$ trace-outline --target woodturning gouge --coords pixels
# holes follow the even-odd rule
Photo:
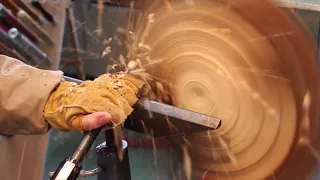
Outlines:
[[[154,129],[156,133],[155,136],[159,137],[165,134],[168,135],[168,132],[161,132],[165,130],[159,127],[164,125],[168,126],[166,119],[169,119],[173,125],[178,126],[177,128],[186,133],[186,131],[200,131],[216,129],[221,126],[221,119],[214,117],[204,115],[196,112],[190,111],[172,106],[141,98],[134,106],[134,112],[127,118],[131,120],[136,119],[139,121],[134,121],[136,124],[133,125],[132,122],[125,124],[125,127],[131,127],[127,129],[132,129],[139,132],[144,133],[140,123],[139,122],[143,121],[144,125],[145,126],[150,129]],[[74,82],[79,84],[84,81],[77,79],[65,76],[63,77],[67,81]],[[146,122],[151,119],[157,119],[157,123],[156,121]],[[182,125],[175,121],[179,121],[183,123]],[[157,133],[157,129],[162,130]],[[194,126],[190,129],[191,124]]]
[[[125,124],[125,128],[143,133],[145,133],[146,129],[153,129],[153,136],[158,137],[172,135],[178,135],[182,133],[187,133],[218,129],[221,125],[221,119],[182,109],[172,106],[145,99],[139,99],[134,108],[134,112],[128,117],[128,121]],[[55,172],[49,173],[51,180],[76,180],[79,176],[83,177],[95,175],[100,171],[98,169],[91,171],[81,172],[81,163],[86,154],[99,134],[102,128],[99,128],[91,131],[86,132],[82,141],[71,158],[67,158],[62,161]],[[106,131],[106,145],[110,142],[108,151],[113,155],[106,155],[117,158],[116,153],[111,152],[114,148],[112,131]],[[123,166],[123,164],[115,162],[114,166],[120,166],[114,172],[110,173],[108,179],[119,179],[119,175],[114,174],[120,169],[125,167],[129,169],[129,166]],[[65,80],[80,84],[84,81],[65,76],[64,77]],[[123,175],[128,177],[128,173],[122,172]],[[171,130],[170,126],[175,126],[174,130]],[[114,163],[114,159],[108,163]],[[123,140],[123,145],[127,143]],[[168,124],[168,120],[170,120],[170,125]],[[162,127],[167,126],[166,129]]]

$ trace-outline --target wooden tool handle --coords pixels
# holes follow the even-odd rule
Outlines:
[[[20,9],[18,5],[17,7],[17,4],[11,0],[2,0],[2,3],[10,9],[13,13],[14,14],[16,15]]]
[[[35,11],[29,4],[22,0],[14,0],[15,3],[22,9],[30,15],[30,17],[31,17],[35,20],[40,24],[42,24],[40,25],[44,24],[44,17],[36,13]]]

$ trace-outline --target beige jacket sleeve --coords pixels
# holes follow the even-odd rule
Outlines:
[[[4,55],[0,55],[0,134],[6,135],[23,134],[42,134],[47,132],[50,128],[43,116],[43,111],[51,92],[61,81],[63,74],[61,71],[57,71],[41,70],[25,64],[18,60]]]

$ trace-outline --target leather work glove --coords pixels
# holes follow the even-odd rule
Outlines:
[[[53,91],[48,100],[44,112],[44,117],[53,128],[62,131],[74,130],[84,132],[82,124],[82,120],[85,115],[97,112],[108,112],[112,117],[113,128],[114,127],[124,122],[128,115],[130,115],[133,110],[132,106],[135,104],[138,99],[136,95],[144,84],[144,82],[133,77],[133,76],[121,72],[116,74],[105,74],[100,76],[93,81],[86,81],[79,85],[75,83],[65,81],[60,83],[60,85]]]

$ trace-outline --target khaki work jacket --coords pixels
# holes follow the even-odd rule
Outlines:
[[[2,136],[0,140],[0,179],[5,180],[41,180],[44,163],[44,158],[47,145],[47,141],[46,134],[50,128],[43,116],[43,110],[47,100],[52,90],[61,82],[63,74],[61,71],[53,71],[41,70],[25,64],[18,60],[4,55],[0,55],[0,134],[5,135],[13,135],[5,138]]]

